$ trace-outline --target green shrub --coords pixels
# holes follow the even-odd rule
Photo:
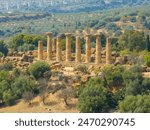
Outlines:
[[[133,53],[127,49],[125,50],[120,51],[120,56],[122,56],[122,57],[127,55],[131,55]]]
[[[9,63],[0,64],[0,70],[5,70],[9,71],[13,69],[13,63],[11,62],[7,62]]]
[[[150,66],[150,52],[148,52],[148,53],[144,55],[144,60],[145,66],[146,64],[149,68]]]
[[[145,95],[141,96],[143,95],[140,95],[136,96],[127,96],[123,101],[119,103],[119,110],[120,112],[131,113],[150,113],[150,95]]]
[[[0,54],[0,58],[3,57],[3,53],[1,51]]]
[[[124,68],[121,66],[116,66],[108,65],[110,66],[105,66],[102,71],[103,75],[104,74],[106,81],[106,82],[109,88],[110,87],[119,87],[123,85],[123,80],[122,73],[124,72]]]
[[[0,52],[6,56],[8,53],[8,49],[4,43],[4,41],[0,41]]]
[[[141,94],[147,94],[150,90],[150,79],[144,79],[141,71],[141,67],[139,66],[134,66],[131,68],[126,70],[123,75],[125,86],[126,84],[126,95],[131,95],[135,96]]]
[[[37,79],[42,78],[44,77],[44,73],[49,72],[50,72],[50,68],[49,64],[46,64],[48,63],[41,61],[39,61],[35,63],[30,66],[28,70],[31,75]]]
[[[141,32],[133,30],[128,30],[130,31],[125,31],[124,34],[123,34],[119,37],[118,44],[119,42],[118,46],[120,49],[121,50],[127,49],[131,51],[135,50],[138,51],[145,50],[147,47],[147,42],[146,37],[145,37],[143,32]]]
[[[86,113],[95,113],[108,112],[111,107],[112,110],[114,103],[112,98],[112,94],[108,91],[107,90],[104,86],[104,81],[100,80],[102,79],[97,78],[96,79],[92,79],[88,82],[87,82],[80,95],[79,96],[79,102],[78,107],[81,112]]]
[[[82,64],[77,66],[77,70],[83,73],[87,73],[88,71],[88,70],[87,66],[86,66]]]
[[[0,82],[4,80],[7,81],[9,77],[9,72],[4,70],[1,70],[0,73]]]
[[[13,105],[15,102],[16,98],[13,92],[9,89],[10,90],[5,91],[3,95],[3,100],[6,105]]]
[[[12,87],[15,94],[18,98],[21,98],[24,93],[29,92],[34,92],[36,89],[36,81],[35,81],[31,79],[30,78],[30,77],[25,76],[21,76],[17,78],[16,78],[12,86],[14,87]]]

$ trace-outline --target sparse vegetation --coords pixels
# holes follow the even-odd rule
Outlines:
[[[86,66],[82,64],[77,66],[77,70],[81,72],[86,74],[88,71],[88,70],[87,66]]]

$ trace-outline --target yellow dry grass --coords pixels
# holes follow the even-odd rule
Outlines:
[[[38,97],[34,98],[31,106],[30,106],[22,100],[19,100],[17,104],[12,106],[2,107],[0,107],[0,113],[75,113],[79,112],[76,107],[77,101],[78,103],[77,99],[71,98],[69,101],[70,106],[69,104],[69,106],[65,106],[64,101],[63,103],[63,99],[58,98],[55,94],[53,95],[49,95],[49,96],[46,101],[46,105],[44,105],[40,102],[40,98]]]

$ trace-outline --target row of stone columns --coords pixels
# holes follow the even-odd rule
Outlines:
[[[61,40],[61,36],[59,35],[56,40],[52,41],[52,33],[46,33],[47,35],[47,60],[52,60],[52,51],[53,49],[56,50],[56,61],[60,62],[61,60],[62,62],[62,55]],[[101,51],[102,50],[101,43],[101,36],[100,34],[96,34],[96,50],[95,63],[98,64],[102,62]],[[86,63],[90,63],[91,61],[91,36],[92,35],[88,34],[86,36],[86,57],[85,59]],[[71,33],[66,33],[66,62],[70,62],[71,60]],[[76,52],[75,57],[76,57],[75,61],[76,63],[80,63],[81,61],[81,45],[80,36],[76,36]],[[107,38],[106,47],[106,64],[111,64],[111,58],[112,60],[111,51],[111,39],[109,38]],[[38,46],[38,59],[41,60],[43,59],[43,45],[41,41],[39,41]]]

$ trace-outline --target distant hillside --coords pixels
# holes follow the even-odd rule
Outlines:
[[[0,12],[36,12],[52,12],[50,13],[59,12],[57,13],[64,12],[86,12],[100,10],[115,8],[122,7],[131,6],[144,5],[148,5],[150,4],[150,0],[23,0],[25,1],[17,0],[4,0],[6,1],[0,0]]]

